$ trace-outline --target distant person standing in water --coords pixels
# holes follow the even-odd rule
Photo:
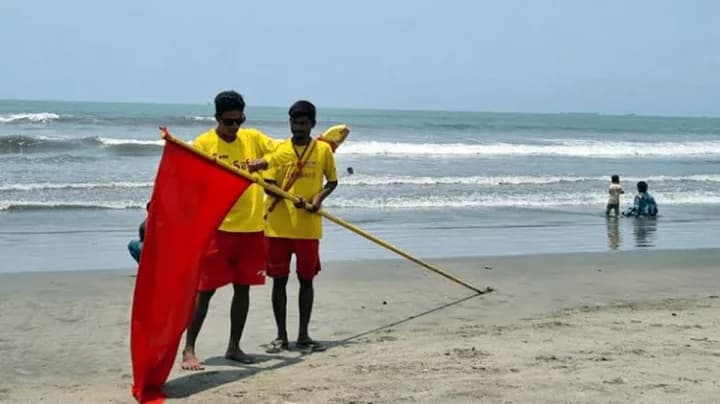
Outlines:
[[[352,167],[347,167],[347,174],[350,175],[354,174],[354,171]]]
[[[609,187],[608,194],[609,194],[606,209],[606,216],[610,216],[611,211],[614,210],[614,216],[619,216],[619,207],[620,195],[624,193],[623,187],[620,183],[619,175],[612,175],[611,179],[611,183]]]

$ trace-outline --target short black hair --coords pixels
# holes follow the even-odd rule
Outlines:
[[[612,175],[611,178],[611,182],[614,183],[619,183],[619,176],[617,175]]]
[[[637,183],[637,187],[639,192],[647,192],[648,188],[648,184],[646,182],[642,181],[641,181]]]
[[[311,121],[316,122],[316,109],[314,105],[310,102],[305,100],[301,100],[294,103],[290,108],[288,112],[291,118],[306,117],[310,119]]]
[[[216,96],[214,102],[215,103],[216,117],[218,117],[224,113],[228,111],[233,111],[235,110],[244,112],[245,104],[243,97],[238,93],[234,91],[223,91]]]

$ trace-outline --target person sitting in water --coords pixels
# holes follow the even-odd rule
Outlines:
[[[646,182],[640,181],[637,185],[638,194],[634,200],[634,205],[624,212],[623,211],[623,216],[630,217],[655,217],[658,212],[657,205],[654,198],[648,193],[648,186]]]
[[[146,220],[142,220],[144,221],[139,225],[139,231],[138,229],[139,236],[139,240],[131,240],[128,245],[128,249],[130,254],[135,261],[139,264],[142,249],[144,240],[145,230],[146,224]],[[149,209],[149,202],[146,206],[146,209]]]

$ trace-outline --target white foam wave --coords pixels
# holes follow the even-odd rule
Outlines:
[[[2,200],[0,203],[0,211],[15,209],[59,209],[63,208],[74,209],[118,209],[145,208],[145,203],[129,201],[22,201]]]
[[[650,182],[673,181],[687,181],[710,182],[720,182],[720,175],[712,174],[697,174],[699,175],[679,176],[652,176],[644,178],[636,177],[629,177],[623,180],[630,181],[646,181]]]
[[[469,157],[472,156],[560,156],[610,158],[643,157],[676,157],[699,156],[720,156],[720,141],[665,142],[651,143],[629,142],[611,142],[576,140],[569,140],[552,144],[513,144],[509,143],[469,144],[458,143],[448,144],[416,143],[397,143],[372,141],[364,142],[349,142],[338,150],[338,154],[363,155],[416,156],[448,155]]]
[[[61,117],[57,114],[48,112],[43,112],[39,113],[30,113],[8,114],[4,114],[0,115],[0,123],[28,122],[47,122],[59,119]]]
[[[341,182],[343,186],[366,186],[389,185],[479,185],[490,186],[504,184],[546,184],[558,182],[564,180],[571,181],[573,179],[557,177],[487,177],[481,176],[453,177],[449,176],[445,177],[416,176],[381,176],[359,175],[343,176]]]
[[[587,194],[579,193],[573,193],[538,195],[523,195],[503,196],[479,193],[460,197],[450,197],[437,195],[413,198],[398,198],[394,197],[382,198],[329,198],[323,205],[328,208],[368,208],[401,209],[456,208],[503,207],[524,207],[528,208],[582,206],[591,205],[604,206],[606,199],[602,197],[588,201]],[[653,193],[661,209],[663,205],[686,205],[709,204],[720,204],[720,193],[698,193],[691,195],[684,193]],[[623,203],[627,206],[633,200],[629,198]]]
[[[79,190],[84,189],[97,189],[128,188],[141,188],[152,187],[153,183],[151,182],[109,182],[107,183],[39,183],[17,184],[6,184],[0,185],[0,191],[36,191],[54,189],[75,189]]]
[[[128,139],[104,138],[97,139],[104,145],[109,145],[113,146],[118,145],[127,145],[131,144],[136,145],[155,145],[162,146],[165,142],[162,140],[150,140]]]
[[[352,198],[334,197],[327,200],[324,204],[327,209],[340,208],[401,209],[472,208],[513,207],[522,208],[538,208],[592,206],[604,207],[606,199],[600,195],[588,199],[588,195],[583,193],[526,194],[522,195],[503,195],[484,193],[475,193],[456,197],[441,195],[431,195],[420,197],[398,197]],[[64,201],[46,201],[0,200],[0,211],[12,209],[59,209],[63,208],[114,209],[145,208],[145,202],[119,200],[105,201],[80,201],[76,200]],[[658,192],[653,194],[662,211],[662,206],[685,205],[720,205],[720,192],[699,192],[690,194],[679,192]],[[632,201],[632,195],[622,200],[622,207],[628,207]]]
[[[202,116],[192,116],[188,118],[194,121],[205,122],[210,121],[214,122],[215,120],[215,118],[214,117]]]
[[[595,182],[608,182],[608,177],[596,177],[528,176],[509,176],[487,177],[480,176],[460,177],[431,177],[354,175],[342,178],[342,186],[372,186],[395,185],[474,185],[487,187],[509,185],[540,185],[562,183]],[[153,182],[136,182],[114,181],[112,182],[61,183],[0,184],[0,191],[31,191],[54,190],[120,189],[132,189],[153,187]],[[623,182],[631,184],[641,180],[647,181],[651,184],[670,181],[720,182],[720,175],[706,174],[707,175],[675,176],[659,176],[639,178],[624,177]]]
[[[545,184],[609,181],[609,177],[546,176],[469,176],[465,177],[395,176],[350,175],[341,178],[342,186],[370,186],[393,185],[469,185],[488,186],[534,184],[540,185]],[[631,177],[623,177],[623,183],[634,183],[638,181],[658,182],[675,181],[720,182],[720,175],[709,174],[705,175],[675,176],[655,176],[639,178]]]

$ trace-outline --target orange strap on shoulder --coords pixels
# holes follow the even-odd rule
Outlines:
[[[288,191],[300,177],[302,173],[304,167],[311,155],[314,149],[315,145],[315,140],[313,139],[306,150],[303,156],[297,160],[296,165],[288,181],[283,184],[282,188],[284,191]],[[273,196],[273,200],[268,209],[265,215],[267,217],[268,214],[273,211],[281,199]]]

